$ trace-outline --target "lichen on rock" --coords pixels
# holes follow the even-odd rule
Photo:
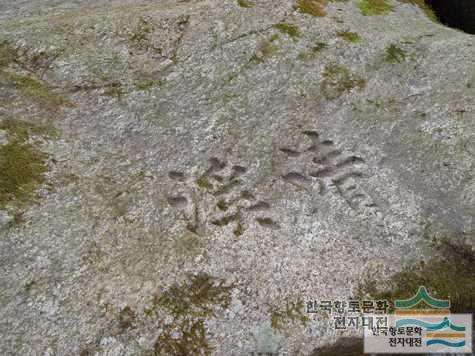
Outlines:
[[[52,0],[26,1],[2,0],[0,7],[0,257],[2,264],[1,320],[8,321],[0,342],[0,354],[225,355],[271,352],[286,355],[335,354],[360,349],[361,342],[333,328],[331,314],[308,312],[313,301],[345,301],[362,296],[408,297],[423,282],[435,296],[451,298],[462,310],[470,309],[465,301],[472,293],[474,211],[474,111],[475,81],[473,36],[438,23],[423,0],[198,0],[194,1]],[[428,236],[446,236],[430,244]],[[450,266],[448,257],[460,263]]]

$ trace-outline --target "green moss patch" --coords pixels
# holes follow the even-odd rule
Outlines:
[[[273,46],[271,39],[270,41],[266,41],[261,44],[260,49],[261,53],[264,58],[272,56],[276,51],[277,53],[278,47],[274,45]]]
[[[249,63],[252,64],[260,64],[264,62],[265,61],[263,57],[256,54],[253,54],[249,60]]]
[[[272,43],[277,39],[274,37],[276,39],[270,39],[269,41],[265,41],[260,44],[258,53],[254,53],[249,60],[249,64],[259,64],[264,63],[266,59],[272,56],[278,51],[278,47]]]
[[[234,230],[233,231],[234,236],[238,237],[242,235],[243,234],[245,229],[243,224],[241,220],[238,220],[238,221]]]
[[[121,82],[113,82],[105,86],[103,93],[103,95],[118,99],[119,101],[126,93]]]
[[[139,91],[146,91],[150,90],[155,87],[162,85],[162,81],[153,79],[140,79],[142,80],[137,80],[134,84],[135,89]]]
[[[214,317],[216,308],[227,309],[231,301],[231,292],[235,285],[227,285],[221,280],[203,273],[194,276],[190,276],[180,284],[174,284],[161,295],[154,300],[154,308],[159,307],[167,311],[174,319],[171,323],[162,326],[162,331],[155,341],[154,350],[155,355],[211,355],[213,350],[207,339],[205,324],[207,318]]]
[[[292,25],[285,23],[280,23],[272,26],[281,32],[288,35],[290,37],[295,40],[301,36],[301,33],[298,27],[294,25]]]
[[[12,63],[13,63],[15,59],[17,56],[17,50],[12,46],[11,46],[9,42],[5,40],[0,40],[0,70],[7,67],[8,66]]]
[[[45,163],[46,155],[42,153],[29,144],[23,143],[17,139],[4,145],[0,146],[0,207],[4,207],[7,204],[13,201],[24,203],[32,198],[37,187],[44,182],[44,174],[47,170]]]
[[[52,65],[55,60],[64,53],[64,49],[55,49],[46,51],[40,50],[42,51],[33,50],[30,48],[26,48],[15,45],[13,41],[7,40],[0,40],[0,71],[9,67],[19,69],[25,72],[33,74],[40,79]]]
[[[71,104],[66,98],[53,92],[52,88],[39,79],[51,65],[51,63],[63,52],[58,50],[53,53],[41,52],[32,52],[20,49],[14,46],[10,41],[4,40],[0,40],[0,91],[6,90],[11,92],[12,88],[20,98],[33,102],[43,108],[50,109],[57,109],[63,106],[70,106]],[[5,107],[11,104],[7,101],[5,101]],[[19,69],[23,73],[17,73]]]
[[[326,98],[331,100],[339,97],[343,94],[355,88],[361,89],[364,88],[366,83],[364,79],[357,75],[350,72],[347,68],[342,65],[334,64],[326,65],[323,75],[324,78],[321,84],[321,89],[322,93]]]
[[[435,240],[431,243],[433,254],[431,258],[407,266],[397,273],[381,287],[381,283],[368,276],[360,286],[359,295],[369,295],[374,298],[387,300],[393,302],[397,299],[407,299],[416,294],[420,286],[425,286],[428,290],[430,295],[439,299],[451,299],[451,312],[462,312],[474,308],[475,284],[475,251],[471,245],[462,242],[461,236],[451,236]]]
[[[149,20],[142,17],[138,21],[134,29],[130,32],[128,37],[130,44],[139,49],[144,50],[149,50],[151,49],[158,52],[162,51],[158,48],[155,48],[152,43],[151,36],[154,30],[154,26],[150,22]]]
[[[206,335],[206,329],[204,324],[204,320],[194,320],[184,319],[184,320],[165,326],[163,331],[156,340],[154,347],[154,355],[158,356],[181,355],[212,355],[213,350],[208,341]]]
[[[327,0],[298,0],[296,6],[298,10],[302,13],[307,14],[318,17],[322,17],[326,16],[325,6],[327,2],[325,1]]]
[[[7,132],[9,139],[20,140],[18,141],[24,142],[29,139],[30,136],[37,136],[41,137],[45,139],[52,139],[54,140],[59,138],[60,134],[57,128],[53,124],[49,122],[44,124],[33,124],[28,122],[10,118],[0,121],[0,130],[3,130]]]
[[[219,210],[223,211],[227,211],[229,208],[229,207],[228,203],[224,200],[219,200],[216,205]]]
[[[385,0],[359,0],[358,5],[358,6],[361,11],[363,15],[367,16],[382,15],[387,13],[393,10],[393,6]]]
[[[243,8],[250,8],[254,6],[255,4],[252,2],[245,0],[237,0],[237,2],[238,6],[239,6]]]
[[[196,180],[196,184],[197,184],[199,188],[208,190],[209,189],[213,189],[213,186],[206,175],[202,175]]]
[[[177,318],[182,317],[209,317],[214,315],[214,308],[219,307],[225,309],[228,307],[231,300],[230,293],[234,286],[226,286],[224,281],[214,278],[206,274],[199,274],[192,277],[180,284],[173,285],[167,290],[156,300],[156,304],[166,310],[172,315]]]
[[[33,101],[44,108],[52,109],[56,109],[63,106],[69,106],[72,104],[64,97],[54,93],[50,87],[38,80],[29,76],[5,71],[0,72],[0,86],[3,85],[15,88],[20,95],[26,99]]]
[[[0,146],[0,207],[13,204],[18,205],[22,205],[36,199],[36,190],[44,181],[44,174],[47,170],[46,163],[47,155],[42,152],[29,142],[30,137],[57,138],[58,134],[57,130],[51,125],[33,125],[23,121],[11,119],[5,119],[0,122],[0,130],[6,131],[8,140],[6,144]]]
[[[300,52],[298,56],[298,59],[304,61],[311,60],[317,58],[320,53],[325,49],[328,48],[328,44],[323,42],[318,42],[308,50]]]
[[[348,42],[355,43],[357,43],[361,41],[361,38],[358,33],[354,32],[346,31],[341,31],[337,32],[337,35],[343,39]]]
[[[304,326],[306,326],[309,320],[308,316],[304,313],[304,305],[303,301],[299,300],[295,301],[296,302],[287,300],[284,307],[279,307],[268,305],[272,328],[278,330],[282,330],[288,323],[299,322]]]
[[[395,44],[392,44],[387,47],[385,51],[386,55],[385,58],[387,62],[394,63],[400,63],[405,61],[406,57],[406,52],[401,48]]]
[[[397,106],[398,102],[396,98],[394,97],[377,97],[379,98],[371,99],[367,99],[367,102],[373,105],[378,110],[383,110],[389,112],[394,112],[398,110]]]
[[[127,306],[119,312],[118,317],[120,327],[124,330],[132,327],[136,319],[136,314],[133,309],[129,306]]]

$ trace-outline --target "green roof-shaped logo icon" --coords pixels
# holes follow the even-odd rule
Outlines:
[[[450,300],[445,300],[437,299],[430,296],[427,291],[426,287],[420,286],[418,291],[416,295],[409,299],[399,300],[395,301],[395,308],[407,309],[411,308],[423,301],[429,306],[433,308],[440,309],[450,309]]]

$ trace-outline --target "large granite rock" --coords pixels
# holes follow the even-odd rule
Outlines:
[[[363,274],[382,281],[405,266],[427,257],[427,230],[462,236],[473,246],[475,203],[474,157],[475,153],[475,37],[437,24],[410,2],[394,2],[375,10],[366,1],[333,1],[326,5],[309,1],[216,1],[5,1],[1,3],[0,106],[2,137],[0,148],[9,154],[3,178],[13,188],[1,190],[0,291],[1,355],[142,354],[195,354],[238,355],[256,352],[278,352],[284,355],[304,355],[338,338],[330,317],[306,314],[305,303],[310,300],[346,300],[356,297]],[[25,179],[17,180],[13,174],[19,170]],[[20,169],[11,162],[22,162]]]

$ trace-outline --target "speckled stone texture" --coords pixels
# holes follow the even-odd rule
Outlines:
[[[300,12],[293,1],[255,0],[248,2],[225,0],[181,1],[4,1],[0,3],[0,39],[23,51],[29,64],[35,64],[34,54],[47,53],[30,72],[13,61],[3,70],[36,78],[52,93],[68,99],[52,108],[47,98],[7,80],[0,89],[0,121],[7,118],[35,123],[47,120],[60,132],[56,139],[41,139],[34,144],[48,156],[46,180],[37,188],[38,198],[22,205],[11,203],[0,212],[0,355],[160,355],[163,340],[182,340],[187,319],[196,326],[192,339],[202,346],[207,343],[214,355],[246,355],[256,352],[277,352],[281,355],[306,355],[348,333],[335,332],[330,318],[307,314],[301,303],[314,299],[345,300],[355,297],[364,274],[383,281],[406,265],[427,257],[425,231],[448,231],[473,237],[475,208],[475,37],[432,22],[419,7],[393,0],[392,12],[364,17],[356,1],[329,2],[322,18]],[[175,284],[186,294],[192,276],[212,276],[214,286],[231,286],[224,301],[209,302],[211,310],[197,316],[170,311],[162,298]],[[357,32],[358,40],[350,42],[343,32]],[[302,313],[285,313],[287,305]],[[9,139],[0,132],[0,146]],[[188,299],[176,299],[185,304],[195,305]]]

